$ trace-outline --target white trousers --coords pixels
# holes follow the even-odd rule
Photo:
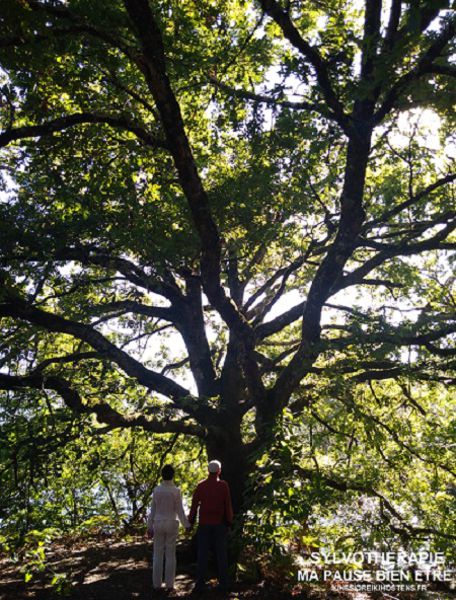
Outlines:
[[[176,570],[176,557],[175,553],[176,543],[179,525],[178,521],[171,519],[154,521],[153,525],[154,529],[153,558],[153,587],[157,588],[161,587],[163,579],[163,561],[165,558],[165,585],[168,589],[174,587],[175,574]]]

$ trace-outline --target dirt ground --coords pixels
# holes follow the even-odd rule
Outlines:
[[[114,541],[92,542],[86,545],[58,546],[49,554],[45,573],[36,576],[26,585],[19,565],[8,559],[0,560],[0,600],[51,600],[65,598],[71,600],[150,600],[169,597],[207,600],[225,597],[216,592],[216,578],[210,579],[208,591],[198,596],[192,593],[194,582],[194,553],[187,543],[178,547],[176,589],[170,594],[152,591],[151,570],[152,543],[139,538],[126,541]],[[294,600],[298,599],[321,600],[400,600],[414,596],[369,595],[364,593],[342,593],[335,590],[318,590],[299,584],[284,589],[270,582],[263,581],[259,583],[235,583],[228,597],[232,600]],[[66,575],[60,595],[49,584],[52,576]],[[435,592],[426,597],[432,600],[445,600],[456,597],[454,594]]]

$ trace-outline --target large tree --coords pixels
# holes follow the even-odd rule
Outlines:
[[[93,414],[110,427],[140,427],[156,434],[175,432],[203,439],[209,457],[220,458],[239,511],[247,478],[259,456],[276,443],[277,426],[285,413],[297,419],[320,398],[332,402],[337,395],[336,385],[324,392],[322,382],[340,382],[339,393],[348,402],[348,386],[371,386],[375,381],[398,380],[400,398],[413,407],[410,381],[448,385],[454,383],[452,337],[456,329],[451,273],[455,226],[451,133],[454,99],[454,16],[444,2],[391,0],[286,2],[277,0],[241,1],[120,0],[107,3],[89,1],[3,0],[0,41],[3,190],[1,203],[0,310],[2,330],[0,387],[8,394],[43,394],[54,407],[82,415]],[[318,421],[330,429],[331,403]]]

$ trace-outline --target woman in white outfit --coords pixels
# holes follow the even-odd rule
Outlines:
[[[169,590],[174,588],[176,564],[175,548],[179,525],[178,519],[185,528],[189,531],[190,525],[184,512],[180,490],[173,484],[174,468],[167,464],[161,471],[163,482],[154,488],[151,509],[147,521],[148,535],[154,538],[153,553],[153,586],[156,590],[161,588],[163,579],[163,559],[165,559],[165,587]]]

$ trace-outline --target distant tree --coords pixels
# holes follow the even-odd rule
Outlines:
[[[1,375],[4,404],[28,398],[25,417],[36,410],[95,417],[110,428],[140,428],[156,434],[178,433],[203,439],[209,457],[221,459],[237,511],[250,505],[244,486],[258,459],[276,443],[284,413],[299,421],[310,408],[323,428],[331,428],[331,414],[350,414],[347,406],[333,404],[378,382],[392,380],[404,405],[415,410],[410,385],[454,385],[455,298],[452,293],[455,240],[454,179],[454,17],[445,1],[366,0],[361,10],[356,2],[219,1],[129,0],[122,2],[3,0],[0,45],[3,182],[0,259]],[[301,464],[301,477],[312,477],[313,462]]]

